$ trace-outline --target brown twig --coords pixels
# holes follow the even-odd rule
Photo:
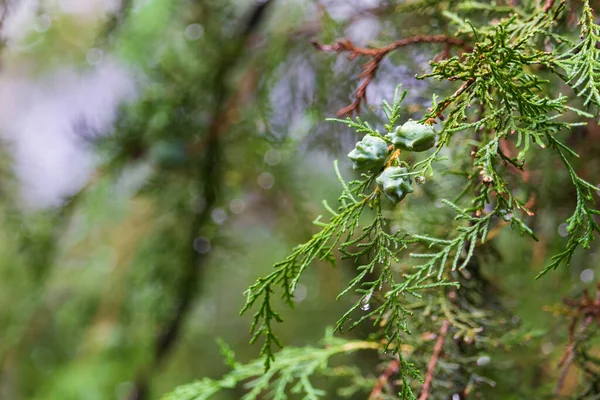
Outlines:
[[[401,47],[414,44],[429,43],[441,43],[447,46],[460,46],[465,49],[469,49],[463,40],[443,35],[418,35],[396,41],[386,46],[379,48],[364,48],[355,46],[349,39],[342,40],[338,40],[335,44],[329,45],[313,42],[313,44],[318,50],[326,52],[348,52],[350,61],[359,56],[367,56],[372,58],[362,66],[362,71],[359,76],[360,83],[354,93],[354,102],[338,111],[337,115],[341,116],[360,111],[360,106],[363,101],[366,102],[366,91],[368,86],[374,78],[381,62],[388,53]]]
[[[447,43],[443,47],[442,51],[435,56],[434,57],[432,61],[437,62],[447,59],[450,57],[451,45]]]
[[[561,370],[554,392],[556,396],[563,387],[568,371],[575,360],[577,346],[581,340],[582,335],[594,320],[600,324],[600,283],[596,284],[596,295],[593,299],[587,290],[583,292],[583,297],[579,301],[567,300],[563,300],[566,305],[575,309],[575,313],[569,325],[569,341],[558,365]],[[584,317],[583,322],[576,328],[581,317]],[[577,334],[574,332],[577,329]]]
[[[441,103],[434,109],[430,109],[430,112],[428,122],[432,124],[435,123],[434,118],[439,118],[443,120],[442,113],[447,107],[451,104],[461,95],[475,83],[475,78],[470,78],[463,83],[457,90],[442,103]]]
[[[519,169],[514,165],[510,163],[506,163],[509,169],[516,175],[520,175],[522,179],[526,184],[530,184],[531,178],[531,173],[527,170],[523,168]],[[513,158],[513,150],[510,145],[508,139],[499,141],[499,151],[503,153],[507,158]],[[523,211],[527,213],[529,216],[533,216],[535,214],[530,210],[536,205],[536,197],[533,191],[526,202],[523,206]]]
[[[543,9],[543,12],[548,12],[553,6],[555,2],[555,0],[546,0],[546,2]]]
[[[439,336],[438,336],[430,362],[429,362],[424,384],[423,385],[422,392],[418,400],[426,400],[429,398],[431,386],[433,381],[433,374],[441,353],[444,343],[450,324],[449,320],[445,320],[442,325]]]
[[[394,373],[398,372],[400,364],[398,358],[392,359],[384,371],[379,377],[369,396],[368,400],[373,400],[380,399],[382,394],[384,385],[388,382],[390,378]]]
[[[567,374],[571,366],[575,359],[575,355],[576,341],[574,332],[569,332],[571,333],[569,335],[572,339],[570,337],[570,342],[565,351],[558,366],[562,368],[554,391],[554,395],[558,395],[564,384]],[[580,327],[579,330],[579,334],[583,333],[591,323],[593,320],[593,316],[588,316]],[[575,324],[571,327],[569,328],[574,330]],[[573,322],[576,322],[576,319],[573,319]]]

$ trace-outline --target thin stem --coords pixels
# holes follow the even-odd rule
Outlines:
[[[428,116],[429,116],[428,121],[433,123],[433,121],[429,121],[431,119],[438,117],[439,118],[441,117],[441,113],[461,95],[474,84],[476,78],[471,78],[466,81],[450,96],[442,103],[438,105],[435,109],[434,108]]]
[[[553,6],[555,2],[555,0],[546,0],[546,2],[543,9],[543,12],[548,12]]]
[[[429,363],[421,395],[418,400],[426,400],[429,398],[431,386],[433,381],[433,375],[434,371],[439,359],[450,324],[449,320],[445,320],[442,325],[440,332],[436,342],[432,356]]]
[[[398,357],[392,359],[384,371],[379,377],[375,385],[372,390],[370,395],[368,399],[373,400],[380,399],[382,394],[384,385],[388,382],[390,378],[394,373],[398,372],[400,364]]]
[[[372,58],[362,66],[362,71],[359,77],[361,81],[354,93],[355,100],[349,105],[338,111],[337,116],[347,115],[360,111],[360,106],[363,101],[366,102],[366,91],[368,86],[374,78],[381,62],[387,54],[399,48],[414,44],[431,43],[442,43],[447,46],[460,46],[466,51],[470,51],[470,47],[462,40],[444,35],[418,35],[396,41],[386,46],[379,48],[364,48],[355,46],[349,39],[339,40],[334,45],[326,45],[315,42],[312,43],[318,50],[326,52],[348,52],[350,61],[359,56],[367,56]]]
[[[553,394],[558,395],[564,384],[566,377],[571,365],[575,359],[576,352],[575,351],[576,343],[574,337],[573,340],[569,345],[566,350],[564,355],[560,362],[562,369],[555,388]],[[582,334],[592,322],[594,318],[590,314],[585,320],[582,324],[579,329],[579,334]]]

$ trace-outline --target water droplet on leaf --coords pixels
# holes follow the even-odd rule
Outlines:
[[[367,311],[370,309],[370,305],[369,303],[371,299],[373,292],[370,292],[366,294],[361,301],[361,310],[366,311]]]

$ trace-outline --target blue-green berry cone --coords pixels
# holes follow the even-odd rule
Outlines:
[[[416,152],[422,152],[430,149],[435,145],[436,137],[436,133],[434,129],[431,125],[422,124],[411,119],[409,120],[401,126],[397,127],[389,136],[396,147],[404,150]]]
[[[408,170],[402,167],[389,167],[383,171],[381,175],[376,180],[376,182],[389,200],[395,203],[400,202],[408,193],[412,193],[414,190],[411,186],[412,181],[407,174]]]
[[[355,171],[364,171],[379,168],[383,166],[389,153],[388,144],[382,139],[378,137],[370,135],[366,135],[361,141],[357,143],[355,149],[350,152],[348,156],[353,162],[353,167]]]

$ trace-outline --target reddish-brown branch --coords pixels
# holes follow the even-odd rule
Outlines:
[[[578,301],[568,300],[563,301],[566,305],[575,309],[575,313],[569,325],[569,341],[558,365],[561,370],[554,392],[557,395],[563,387],[568,371],[575,360],[577,346],[582,339],[583,334],[593,321],[600,323],[600,283],[597,283],[596,294],[595,298],[592,298],[587,291],[584,291],[582,298]],[[582,316],[584,319],[577,330],[578,322]]]
[[[383,388],[390,378],[394,373],[398,372],[399,368],[399,361],[397,357],[390,362],[384,371],[379,377],[375,385],[372,390],[368,400],[375,400],[380,398],[383,391]]]
[[[510,163],[506,163],[509,169],[516,175],[520,175],[524,183],[530,184],[531,178],[531,174],[528,170],[524,169],[519,169],[514,165]],[[536,197],[533,191],[526,202],[521,209],[530,216],[534,216],[534,212],[530,210],[535,206],[536,202]],[[501,140],[499,143],[500,151],[508,158],[513,158],[513,154],[514,152],[509,143],[508,140]]]
[[[564,384],[565,378],[566,380],[567,373],[575,359],[575,350],[576,346],[575,335],[570,332],[570,336],[572,336],[572,340],[567,347],[559,364],[559,367],[562,367],[554,392],[555,395],[558,395]],[[580,334],[584,332],[594,319],[590,314],[581,325],[579,329]],[[576,319],[572,320],[576,322]]]
[[[435,56],[432,61],[437,62],[447,59],[450,57],[451,45],[447,43],[443,47],[442,51]]]
[[[466,50],[468,47],[463,40],[442,35],[419,35],[396,41],[386,46],[379,48],[364,48],[355,46],[349,39],[342,40],[338,40],[335,44],[329,45],[313,42],[313,44],[318,50],[326,52],[345,52],[349,53],[349,59],[352,60],[359,56],[367,56],[372,58],[362,66],[362,71],[359,76],[360,83],[354,93],[354,102],[338,111],[338,116],[350,114],[353,112],[359,112],[361,103],[366,101],[366,91],[368,86],[375,76],[381,62],[388,53],[401,47],[414,44],[427,43],[441,43],[447,46],[458,46],[462,47]]]
[[[457,90],[435,109],[435,113],[432,118],[435,117],[441,118],[441,114],[446,108],[475,83],[475,78],[470,78],[461,85]],[[431,121],[432,124],[436,121]]]
[[[548,12],[553,6],[555,2],[555,0],[546,0],[546,2],[543,9],[544,12]]]
[[[433,381],[433,375],[434,371],[439,359],[450,324],[449,320],[445,320],[440,330],[440,333],[437,339],[431,359],[429,363],[426,375],[425,380],[419,400],[426,400],[429,398],[431,386]]]
[[[446,36],[447,35],[418,35],[399,40],[380,48],[363,48],[355,46],[349,39],[339,40],[334,45],[323,45],[313,41],[314,46],[321,51],[330,52],[338,52],[345,51],[350,53],[350,59],[354,59],[359,55],[371,56],[372,57],[384,55],[398,48],[413,44],[428,43],[437,43],[448,44],[458,46],[464,46],[465,44],[463,40]]]

